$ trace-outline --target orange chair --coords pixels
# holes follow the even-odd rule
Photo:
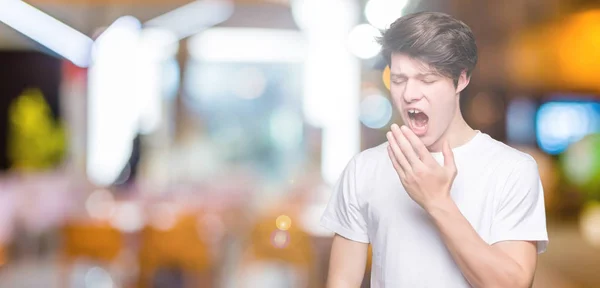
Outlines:
[[[74,260],[77,258],[89,258],[104,262],[109,262],[114,260],[121,251],[123,244],[123,236],[120,231],[107,224],[97,223],[80,224],[70,223],[63,228],[63,256],[68,260]]]
[[[5,251],[5,247],[0,243],[0,269],[6,264],[7,260]]]
[[[300,266],[310,266],[314,258],[313,249],[310,236],[296,225],[292,225],[287,231],[282,231],[277,228],[275,224],[276,217],[267,217],[259,221],[251,233],[251,247],[255,258],[262,260],[275,260],[293,264]]]
[[[305,271],[306,280],[309,287],[317,287],[310,281],[315,281],[313,276],[315,267],[315,252],[312,241],[311,236],[294,223],[285,231],[279,230],[276,224],[277,214],[273,214],[269,216],[263,217],[257,221],[250,234],[249,241],[246,246],[246,259],[244,261],[243,266],[251,264],[253,262],[271,262],[287,264],[301,271]],[[299,219],[292,216],[292,219]]]
[[[85,259],[105,264],[107,265],[116,260],[123,248],[124,238],[121,232],[111,226],[107,223],[87,222],[88,223],[80,222],[72,222],[66,224],[62,229],[62,238],[61,267],[62,273],[61,277],[62,287],[68,287],[66,278],[70,270],[70,266],[77,260]]]
[[[209,247],[201,238],[199,233],[196,215],[184,215],[178,219],[174,226],[167,230],[160,230],[152,226],[148,226],[143,229],[141,236],[141,244],[139,257],[140,265],[140,272],[139,287],[148,287],[157,271],[162,268],[176,267],[188,273],[200,276],[199,284],[193,284],[192,286],[202,285],[202,287],[211,287],[205,282],[211,282],[212,257],[209,253]]]

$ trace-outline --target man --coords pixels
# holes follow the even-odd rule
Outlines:
[[[405,16],[394,22],[381,38],[382,52],[391,67],[391,96],[405,124],[401,127],[395,124],[387,134],[387,142],[358,154],[348,164],[334,188],[333,194],[321,221],[322,225],[335,233],[331,255],[328,287],[359,287],[363,276],[369,242],[373,249],[371,287],[531,287],[538,254],[545,250],[548,241],[543,193],[536,163],[533,158],[493,139],[488,135],[472,129],[463,119],[459,106],[459,95],[469,83],[471,73],[477,63],[477,49],[472,32],[467,25],[445,14],[424,12]]]

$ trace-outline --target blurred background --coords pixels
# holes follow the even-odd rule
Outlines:
[[[536,158],[544,185],[550,241],[549,251],[540,257],[534,287],[600,287],[600,151],[600,3],[596,0],[234,0],[29,0],[0,0],[0,287],[324,287],[332,235],[318,226],[333,184],[353,154],[383,143],[390,125],[401,121],[389,100],[389,73],[373,38],[397,18],[407,13],[426,10],[450,13],[473,27],[481,59],[468,89],[461,95],[464,117],[474,127]],[[368,266],[363,287],[369,287]]]

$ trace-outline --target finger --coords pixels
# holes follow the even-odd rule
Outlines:
[[[403,179],[404,179],[406,174],[404,172],[394,154],[390,145],[388,145],[387,150],[392,163],[394,168],[397,172],[402,180]]]
[[[442,153],[444,157],[444,167],[454,172],[456,171],[456,166],[454,156],[450,146],[447,140],[443,143]]]
[[[387,132],[386,136],[388,140],[390,148],[392,151],[394,157],[405,174],[409,173],[412,169],[411,165],[402,152],[392,132]]]
[[[427,163],[431,163],[432,161],[436,163],[426,146],[424,144],[414,132],[404,125],[399,128],[403,134],[409,142],[413,148],[419,158],[422,162]]]
[[[394,124],[392,126],[392,132],[401,151],[408,161],[413,168],[422,163],[408,140],[403,134],[398,125]]]

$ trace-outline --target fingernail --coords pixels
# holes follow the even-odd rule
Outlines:
[[[394,123],[395,124],[392,124],[391,128],[397,130],[399,129],[399,126],[398,125]]]

